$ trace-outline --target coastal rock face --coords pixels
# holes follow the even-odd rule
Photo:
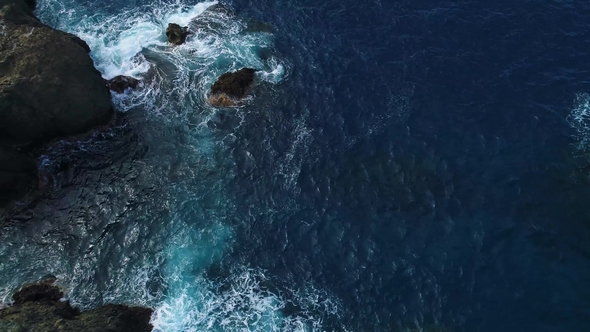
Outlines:
[[[108,80],[104,81],[109,89],[118,93],[122,93],[129,89],[135,89],[138,85],[140,81],[132,77],[120,75]]]
[[[25,2],[28,6],[30,8],[33,10],[37,9],[36,8],[37,2],[36,0],[25,0]]]
[[[129,307],[122,305],[106,305],[93,310],[82,312],[71,306],[69,302],[60,300],[64,293],[54,286],[46,284],[36,284],[24,288],[13,296],[14,303],[12,307],[0,309],[0,331],[25,331],[48,332],[52,331],[75,332],[83,331],[92,332],[126,332],[130,331],[143,332],[150,332],[153,328],[149,322],[152,313],[152,309],[137,307]]]
[[[113,113],[109,91],[89,55],[90,48],[84,41],[74,35],[59,31],[43,24],[33,15],[36,0],[0,0],[0,216],[8,204],[34,189],[37,177],[37,167],[34,153],[27,147],[31,144],[38,146],[55,138],[78,134],[109,121]]]
[[[0,9],[0,24],[4,27],[0,39],[0,136],[13,138],[19,140],[36,140],[80,133],[92,127],[106,122],[112,114],[110,95],[99,72],[95,69],[92,59],[88,56],[89,46],[76,36],[50,28],[42,23],[22,9],[24,2],[1,0],[3,5]]]
[[[64,295],[58,288],[45,283],[39,283],[24,288],[15,294],[13,296],[14,306],[20,306],[27,302],[46,302],[51,303],[59,301]]]
[[[27,14],[31,16],[34,16],[33,11],[36,7],[36,0],[0,0],[0,9],[5,6],[10,5],[14,5],[18,8],[25,12]]]
[[[243,68],[235,72],[230,72],[222,74],[212,86],[208,99],[210,104],[217,107],[228,107],[237,106],[242,99],[248,94],[254,82],[256,70],[251,68]]]
[[[188,36],[189,32],[187,27],[182,27],[179,25],[174,23],[170,23],[167,28],[166,31],[166,35],[169,43],[176,45],[180,45],[183,44],[186,40],[187,35]]]

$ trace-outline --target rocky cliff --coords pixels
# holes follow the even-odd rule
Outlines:
[[[19,332],[55,332],[59,331],[66,332],[150,332],[152,328],[150,321],[152,310],[147,308],[108,304],[95,309],[83,312],[71,306],[69,302],[63,300],[64,293],[56,287],[49,284],[39,283],[24,288],[12,296],[14,302],[11,307],[0,309],[0,331]]]
[[[89,55],[90,49],[84,41],[73,35],[52,28],[40,22],[33,14],[35,0],[0,0],[0,209],[29,191],[36,189],[36,155],[26,147],[45,143],[57,138],[82,133],[98,125],[108,122],[113,113],[109,91]]]

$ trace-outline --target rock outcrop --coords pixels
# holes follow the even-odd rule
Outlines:
[[[14,5],[18,8],[26,13],[28,14],[26,15],[34,16],[33,11],[35,10],[36,6],[36,0],[0,0],[0,9],[5,6],[10,5]]]
[[[100,74],[95,68],[92,60],[88,54],[89,48],[87,44],[76,36],[50,28],[22,10],[22,2],[16,0],[11,4],[4,5],[0,10],[0,21],[3,26],[3,32],[0,36],[0,131],[2,135],[21,140],[43,139],[80,133],[92,127],[106,122],[112,114],[112,107],[109,93]]]
[[[186,40],[187,35],[188,36],[189,32],[187,27],[182,27],[179,25],[175,23],[169,23],[169,24],[166,30],[166,35],[169,43],[176,45],[180,45],[183,44]]]
[[[140,81],[132,77],[119,75],[111,79],[104,81],[109,89],[118,93],[124,93],[128,89],[134,89],[138,86]]]
[[[223,73],[212,86],[208,99],[210,104],[217,107],[228,107],[237,106],[240,102],[249,92],[254,82],[256,70],[251,68],[243,68],[234,72]]]
[[[68,301],[63,301],[63,292],[56,287],[49,284],[39,283],[24,288],[13,296],[14,304],[10,307],[0,310],[0,331],[31,331],[42,332],[49,331],[78,332],[82,331],[89,332],[126,332],[130,331],[139,332],[151,332],[153,327],[149,323],[152,312],[150,308],[132,307],[121,305],[105,305],[93,310],[82,312],[76,308],[72,307]]]
[[[32,143],[38,146],[55,138],[82,133],[95,126],[107,123],[113,114],[109,90],[105,85],[100,73],[96,70],[89,54],[90,49],[84,41],[74,35],[56,30],[40,22],[33,14],[36,0],[0,0],[0,191],[0,212],[6,204],[34,187],[36,176],[36,164],[30,152],[22,148]]]

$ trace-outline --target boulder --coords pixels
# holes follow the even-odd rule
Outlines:
[[[254,82],[256,70],[251,68],[243,68],[237,71],[225,73],[221,75],[213,85],[212,85],[208,100],[211,105],[218,107],[228,107],[237,106],[242,99],[249,93]]]
[[[122,93],[129,89],[135,89],[138,85],[140,81],[132,77],[120,75],[105,81],[106,84],[109,89],[118,93]]]
[[[106,123],[112,115],[112,107],[109,93],[100,74],[95,68],[92,60],[88,54],[89,48],[87,44],[76,36],[50,28],[31,16],[18,5],[19,1],[0,7],[0,23],[4,28],[0,38],[0,136],[26,141],[48,139],[80,133],[100,124]]]
[[[27,302],[46,302],[50,303],[59,301],[64,295],[63,292],[56,287],[49,284],[43,283],[39,283],[28,286],[22,289],[18,292],[13,295],[14,306],[19,306]]]
[[[180,45],[183,44],[186,40],[187,35],[188,36],[189,32],[187,27],[182,27],[179,25],[175,23],[169,23],[169,24],[166,30],[166,35],[169,43],[176,45]]]
[[[83,331],[88,332],[126,332],[130,331],[143,332],[150,332],[153,328],[149,321],[152,313],[152,309],[111,304],[102,306],[92,310],[82,312],[78,309],[72,307],[68,301],[61,300],[63,292],[54,286],[46,284],[35,284],[24,288],[13,296],[14,302],[11,307],[0,309],[0,328],[6,327],[14,331],[29,331],[48,332],[52,331],[75,332]]]

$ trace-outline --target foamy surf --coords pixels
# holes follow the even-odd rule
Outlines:
[[[286,75],[285,63],[274,56],[269,60],[261,58],[261,50],[272,50],[274,35],[267,33],[239,33],[247,26],[235,16],[223,15],[206,18],[224,29],[216,34],[205,34],[195,33],[189,36],[185,44],[178,46],[168,45],[165,33],[168,23],[176,23],[182,26],[190,26],[192,20],[198,19],[210,6],[217,5],[216,1],[202,2],[192,5],[184,5],[179,2],[163,2],[123,9],[115,15],[95,11],[92,7],[79,6],[72,1],[62,0],[50,0],[39,4],[38,14],[41,19],[58,28],[78,35],[88,43],[96,66],[106,79],[119,75],[130,76],[144,80],[143,89],[114,97],[114,101],[120,111],[127,111],[139,106],[160,115],[163,109],[207,108],[205,95],[218,76],[225,72],[247,67],[260,70],[259,79],[274,84],[279,83]]]
[[[231,277],[218,281],[212,281],[201,277],[193,278],[175,297],[170,297],[156,309],[151,321],[155,332],[208,331],[291,331],[295,332],[314,331],[322,331],[323,316],[329,316],[333,319],[338,319],[341,311],[339,303],[333,300],[325,293],[312,288],[304,290],[286,290],[280,294],[272,292],[265,284],[271,282],[262,270],[242,268],[236,270]],[[296,314],[285,314],[285,310],[288,305],[300,308]]]

